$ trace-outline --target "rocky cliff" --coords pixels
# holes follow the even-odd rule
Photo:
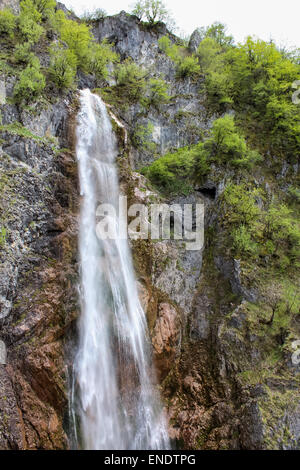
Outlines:
[[[157,368],[173,446],[182,449],[300,449],[299,365],[292,363],[291,341],[300,337],[299,317],[293,318],[289,341],[280,324],[276,329],[261,320],[260,312],[270,311],[261,289],[261,280],[255,269],[232,257],[225,241],[223,194],[233,175],[228,169],[212,167],[204,179],[187,195],[169,196],[159,193],[139,171],[160,155],[198,142],[207,135],[216,116],[206,108],[203,78],[177,78],[175,64],[159,48],[158,39],[168,34],[172,42],[178,41],[161,23],[151,28],[124,12],[92,23],[93,35],[99,43],[106,38],[124,62],[129,58],[147,69],[149,78],[164,76],[171,99],[161,106],[145,106],[116,94],[114,74],[99,84],[91,74],[78,74],[78,87],[91,87],[102,96],[123,127],[115,125],[119,138],[121,184],[130,201],[149,205],[153,202],[177,203],[200,202],[205,203],[205,245],[202,251],[187,251],[182,242],[161,240],[155,243],[148,240],[132,241],[132,247],[141,299],[146,312],[153,346],[153,357]],[[68,412],[68,396],[73,346],[76,341],[76,319],[79,314],[77,292],[77,226],[79,202],[74,144],[77,100],[76,90],[62,94],[50,91],[49,99],[23,108],[13,102],[14,70],[3,70],[0,75],[1,106],[0,151],[0,186],[1,206],[0,225],[3,230],[0,245],[0,338],[7,348],[7,362],[0,366],[0,449],[62,449],[71,447]],[[255,175],[258,187],[279,192],[287,178],[296,179],[298,167],[290,165],[270,175]],[[46,49],[36,49],[41,63],[48,60]],[[147,129],[146,142],[138,136],[141,129]],[[190,47],[198,40],[194,34]],[[277,360],[278,347],[282,353]]]

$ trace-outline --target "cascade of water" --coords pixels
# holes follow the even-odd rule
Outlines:
[[[79,399],[78,412],[80,423],[81,446],[86,449],[169,449],[169,441],[159,399],[153,380],[145,316],[139,301],[130,252],[126,239],[99,239],[96,233],[96,209],[99,203],[111,203],[117,208],[119,193],[118,174],[115,162],[117,151],[116,140],[106,108],[101,99],[87,90],[82,90],[80,97],[81,106],[78,118],[76,150],[79,168],[80,188],[82,198],[79,243],[81,274],[81,314],[79,322],[79,346],[74,367]],[[117,217],[114,222],[118,226]]]

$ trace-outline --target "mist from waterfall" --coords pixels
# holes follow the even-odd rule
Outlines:
[[[77,415],[79,420],[78,447],[86,449],[170,449],[166,426],[151,364],[150,347],[145,316],[139,300],[130,251],[127,240],[123,239],[98,239],[96,232],[96,208],[101,203],[109,203],[114,205],[117,213],[120,190],[116,163],[117,151],[117,143],[106,107],[100,98],[86,89],[80,92],[80,108],[77,127],[77,155],[79,170],[81,201],[79,244],[80,260],[80,287],[81,315],[79,321],[79,345],[74,366],[75,391],[71,394],[78,397],[72,404],[73,415]],[[114,222],[118,226],[117,216]]]

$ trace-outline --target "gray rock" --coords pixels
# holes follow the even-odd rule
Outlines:
[[[195,29],[190,38],[188,46],[190,51],[193,53],[196,53],[199,46],[203,38],[203,36],[200,30],[201,29]]]
[[[5,365],[6,363],[6,355],[7,357],[6,347],[5,343],[1,340],[0,341],[0,365]]]

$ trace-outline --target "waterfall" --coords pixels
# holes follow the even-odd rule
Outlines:
[[[119,197],[118,171],[116,165],[117,143],[105,105],[100,98],[86,89],[80,93],[80,109],[77,128],[77,155],[79,170],[81,206],[79,244],[81,281],[80,286],[81,312],[79,323],[79,344],[74,366],[75,381],[78,398],[75,412],[79,419],[80,448],[93,450],[102,449],[169,449],[169,440],[150,361],[150,350],[145,315],[139,301],[128,241],[124,239],[98,239],[96,232],[96,208],[101,203],[111,203],[117,210]],[[118,221],[116,217],[114,221],[117,228]]]

